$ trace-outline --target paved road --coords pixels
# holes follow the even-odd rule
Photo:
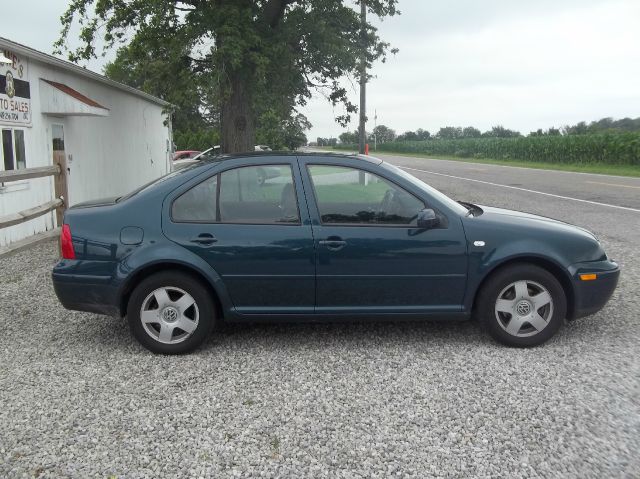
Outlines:
[[[530,190],[551,195],[563,196],[586,201],[635,209],[640,213],[640,178],[569,172],[494,165],[445,160],[438,160],[389,155],[375,155],[403,168],[417,176],[422,173],[430,178],[437,176],[447,179],[448,183],[460,183],[472,189],[481,184],[496,184],[512,190],[512,195]]]

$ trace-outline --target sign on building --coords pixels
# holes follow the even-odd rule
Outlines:
[[[31,116],[30,87],[28,73],[28,60],[17,55],[9,50],[2,51],[6,57],[13,61],[11,64],[0,64],[0,122],[27,125],[31,125]]]

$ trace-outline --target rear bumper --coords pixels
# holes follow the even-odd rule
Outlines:
[[[54,269],[52,273],[53,288],[61,304],[67,309],[114,316],[120,316],[118,298],[118,291],[112,280],[112,275],[86,274],[80,274],[79,262],[72,260],[62,260]]]
[[[616,288],[620,274],[620,270],[618,266],[614,261],[606,261],[579,263],[570,266],[569,268],[572,278],[574,294],[574,306],[569,316],[569,319],[576,319],[593,314],[602,309],[608,301]],[[578,275],[596,273],[597,279],[589,281],[582,281]]]

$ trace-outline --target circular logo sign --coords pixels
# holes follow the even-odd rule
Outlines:
[[[6,75],[6,79],[5,92],[9,98],[13,98],[15,95],[15,88],[13,74],[9,71],[7,71]]]

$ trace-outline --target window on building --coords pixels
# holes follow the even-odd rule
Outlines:
[[[26,168],[25,147],[25,139],[23,130],[14,130],[15,159],[17,169],[22,169]]]
[[[4,170],[9,170],[22,169],[26,168],[25,139],[24,130],[4,128],[6,129],[2,129],[2,153]]]

